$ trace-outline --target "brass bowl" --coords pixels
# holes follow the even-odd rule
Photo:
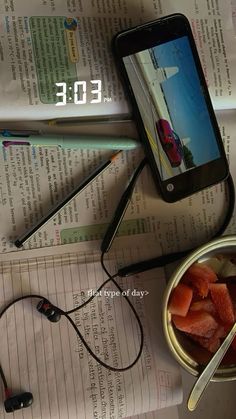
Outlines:
[[[168,282],[164,295],[162,317],[164,333],[166,340],[171,352],[180,365],[187,371],[197,377],[202,371],[209,360],[209,352],[205,350],[193,342],[185,335],[177,330],[172,323],[171,319],[171,315],[168,310],[168,304],[170,295],[173,290],[181,280],[187,269],[195,262],[203,262],[210,258],[220,254],[225,254],[236,255],[236,236],[226,236],[212,241],[207,244],[200,247],[186,258],[175,271]],[[217,370],[211,381],[217,381],[219,382],[236,380],[236,364],[223,365],[221,364]]]

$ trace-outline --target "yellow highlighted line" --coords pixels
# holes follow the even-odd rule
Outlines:
[[[167,173],[170,177],[174,175],[173,174],[171,171],[169,166],[168,166],[166,161],[158,147],[155,140],[152,136],[148,129],[145,126],[145,131],[146,131],[149,142],[154,151],[157,153],[160,159],[162,165],[165,169]]]

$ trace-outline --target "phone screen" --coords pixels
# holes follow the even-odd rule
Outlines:
[[[162,180],[164,181],[220,158],[221,154],[209,113],[189,41],[187,36],[182,36],[176,39],[160,44],[128,56],[122,57],[129,79],[143,122],[147,137],[151,147]]]

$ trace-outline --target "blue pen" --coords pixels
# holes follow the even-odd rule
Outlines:
[[[136,148],[141,145],[139,142],[131,138],[123,136],[87,135],[66,135],[64,136],[55,134],[53,135],[32,135],[18,136],[6,135],[2,134],[1,140],[4,147],[7,147],[13,145],[21,145],[44,146],[48,147],[57,146],[64,148],[85,149],[100,149],[123,150],[128,150]]]

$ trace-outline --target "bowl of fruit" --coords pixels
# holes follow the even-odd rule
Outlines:
[[[175,271],[168,282],[163,301],[163,323],[164,333],[170,350],[180,365],[193,375],[198,376],[218,349],[236,320],[236,236],[225,236],[200,247],[186,258]],[[236,337],[235,337],[216,372],[211,381],[223,381],[236,380]]]

